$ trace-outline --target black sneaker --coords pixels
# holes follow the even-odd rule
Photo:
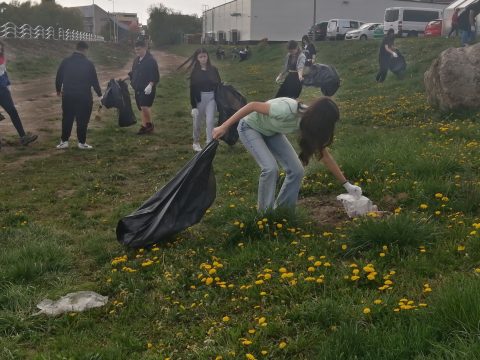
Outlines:
[[[144,135],[153,132],[154,128],[154,127],[152,123],[147,123],[146,126],[141,126],[137,133],[139,135]]]
[[[32,134],[28,133],[26,134],[20,138],[20,143],[25,146],[32,142],[34,142],[38,137],[39,136]]]

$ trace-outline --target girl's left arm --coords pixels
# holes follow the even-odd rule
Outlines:
[[[327,148],[324,148],[322,152],[322,158],[321,160],[323,163],[327,168],[335,177],[341,184],[343,184],[348,181],[347,180],[335,160],[329,152]]]

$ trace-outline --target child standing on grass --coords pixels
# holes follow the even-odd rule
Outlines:
[[[313,156],[317,156],[350,194],[359,197],[362,192],[361,188],[352,184],[347,180],[327,148],[333,141],[335,123],[339,120],[339,110],[334,101],[326,97],[320,98],[308,107],[294,99],[284,97],[262,102],[252,102],[243,107],[224,123],[213,130],[213,138],[218,139],[225,134],[229,127],[239,122],[238,126],[239,138],[261,169],[258,190],[258,211],[263,212],[270,209],[295,207],[304,174],[304,168]],[[300,137],[299,144],[301,151],[298,156],[285,135],[300,129]],[[286,176],[279,193],[275,199],[275,191],[279,174],[278,163],[285,170]]]
[[[209,55],[206,49],[202,48],[195,51],[190,64],[187,69],[192,69],[190,77],[190,100],[192,109],[191,113],[193,121],[193,149],[196,153],[202,150],[200,143],[201,124],[204,118],[206,122],[206,143],[208,144],[212,139],[212,131],[216,124],[215,118],[215,114],[217,107],[215,100],[215,93],[217,86],[222,82],[217,68],[211,64]]]
[[[0,42],[0,105],[7,113],[10,117],[13,124],[17,132],[20,137],[20,142],[22,145],[26,145],[36,140],[38,136],[28,133],[26,133],[24,129],[11,95],[10,88],[11,84],[6,70],[6,58],[4,50],[4,46],[3,42]],[[3,115],[0,119],[0,121],[4,119]],[[1,148],[1,141],[0,146]]]
[[[286,73],[286,77],[274,98],[285,97],[296,99],[300,96],[302,90],[303,72],[305,66],[306,58],[295,40],[290,40],[287,45],[288,53],[285,59],[284,67],[281,73],[277,77],[275,82],[279,83]]]

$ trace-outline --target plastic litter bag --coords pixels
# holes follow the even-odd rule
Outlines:
[[[86,310],[104,306],[108,301],[108,297],[104,296],[92,291],[78,291],[80,292],[70,293],[60,298],[59,300],[55,301],[48,299],[43,300],[36,306],[41,310],[34,315],[44,314],[54,316],[56,316],[68,312],[82,312]]]
[[[103,106],[108,109],[113,108],[120,108],[124,106],[123,101],[121,90],[119,83],[115,79],[111,79],[108,84],[101,102]]]
[[[132,125],[136,123],[136,119],[132,107],[129,90],[128,91],[128,86],[125,81],[119,80],[118,83],[120,88],[122,99],[122,107],[118,108],[119,113],[118,114],[118,125],[121,127],[127,127]]]
[[[371,200],[364,196],[357,198],[351,195],[346,193],[347,194],[342,194],[337,196],[337,200],[341,201],[346,211],[348,216],[352,218],[365,215],[370,212],[378,212],[377,206],[373,204]]]
[[[217,107],[219,113],[219,117],[218,126],[222,124],[230,117],[241,108],[247,104],[246,98],[232,86],[221,83],[219,84],[215,93],[215,99]],[[237,142],[239,137],[238,132],[236,126],[231,126],[226,133],[221,139],[229,145],[233,145]]]
[[[397,48],[396,52],[398,56],[397,58],[391,57],[389,63],[389,67],[390,71],[391,71],[398,76],[399,76],[403,75],[406,70],[407,65],[404,57]]]
[[[322,64],[314,64],[309,67],[309,71],[304,75],[303,85],[307,86],[311,86],[320,88],[322,92],[325,96],[333,96],[337,91],[340,86],[340,78],[337,71],[334,66],[330,65]]]
[[[164,241],[173,235],[199,222],[216,197],[216,182],[212,164],[219,141],[213,140],[177,173],[175,177],[134,212],[119,221],[116,230],[117,238],[120,243],[132,248],[140,248]]]

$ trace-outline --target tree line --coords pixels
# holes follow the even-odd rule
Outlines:
[[[156,46],[181,43],[184,34],[202,33],[202,19],[195,15],[184,15],[161,4],[151,7],[149,10],[148,31],[151,39]]]
[[[12,22],[19,26],[23,24],[29,24],[33,26],[40,25],[46,27],[53,26],[83,31],[83,19],[81,14],[78,10],[66,8],[56,4],[54,0],[42,0],[41,3],[33,3],[30,1],[22,2],[15,0],[8,4],[4,2],[0,4],[0,23]]]

